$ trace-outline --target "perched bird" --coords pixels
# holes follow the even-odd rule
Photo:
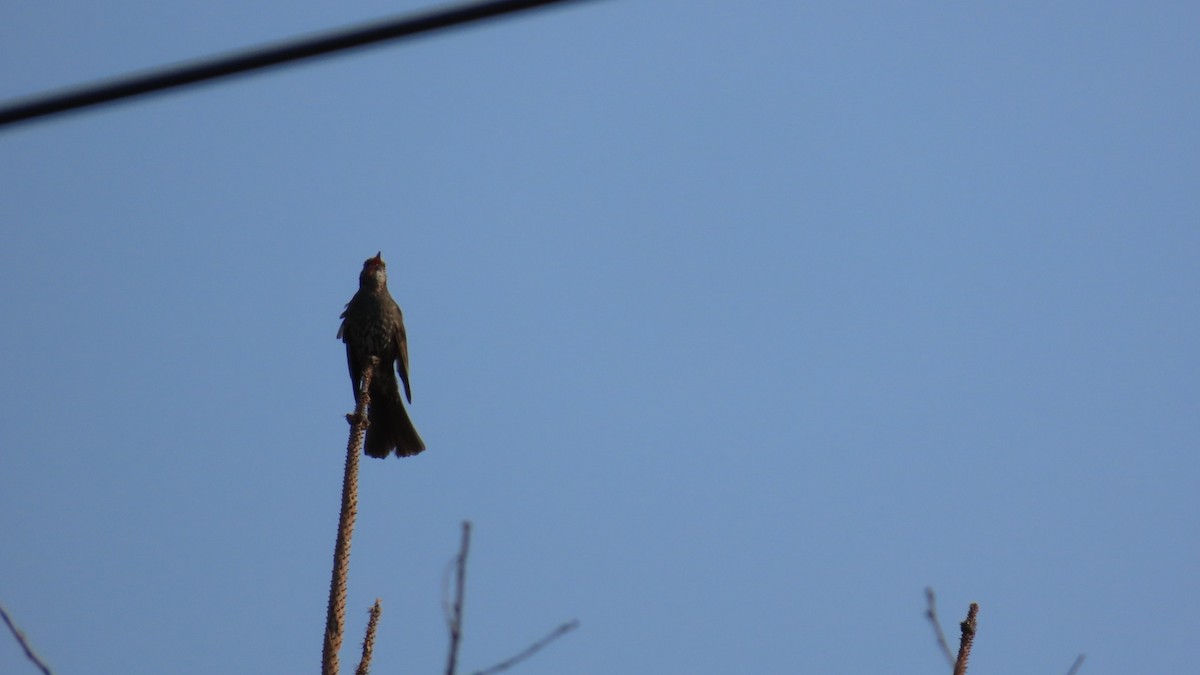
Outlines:
[[[345,343],[348,366],[357,404],[362,369],[372,355],[380,359],[373,374],[369,390],[370,400],[364,451],[370,457],[385,458],[393,451],[400,457],[416,455],[424,450],[425,446],[412,423],[401,400],[396,379],[392,372],[393,362],[404,386],[405,398],[411,403],[406,334],[401,310],[388,291],[386,267],[380,252],[374,257],[366,260],[359,276],[359,289],[346,306],[337,336]]]

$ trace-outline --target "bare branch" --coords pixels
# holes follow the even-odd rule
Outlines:
[[[966,620],[960,623],[961,633],[960,646],[957,660],[954,667],[954,675],[965,675],[977,625],[977,615],[979,607],[977,603],[971,603]]]
[[[456,671],[458,653],[462,631],[463,605],[465,586],[466,564],[469,547],[471,523],[463,520],[460,552],[456,560],[457,567],[454,602],[448,617],[450,637],[449,651],[446,671],[446,675],[454,675]]]
[[[17,641],[24,651],[28,659],[41,670],[44,675],[52,675],[50,668],[38,657],[27,640],[24,634],[13,622],[10,616],[0,604],[0,616],[8,627]]]
[[[373,644],[375,639],[377,626],[382,610],[381,605],[381,601],[377,598],[370,612],[370,617],[367,625],[366,632],[362,648],[362,654],[360,662],[356,670],[356,675],[368,675],[373,651]]]
[[[355,413],[346,416],[351,428],[347,449],[338,531],[335,549],[322,658],[322,675],[337,675],[339,670],[339,653],[342,645],[346,606],[347,584],[351,539],[357,511],[357,483],[358,469],[364,435],[368,424],[369,386],[378,361],[378,357],[371,357],[363,367]]]
[[[553,631],[516,655],[502,662],[481,671],[477,671],[472,675],[493,675],[508,669],[527,659],[555,640],[576,629],[580,625],[578,620],[572,620],[561,625]]]
[[[1068,669],[1067,675],[1076,675],[1082,666],[1085,659],[1085,654],[1080,654],[1075,661],[1069,670]]]
[[[935,593],[932,587],[928,587],[925,589],[927,601],[927,608],[926,615],[932,624],[937,641],[949,665],[953,666],[955,663],[955,658],[951,651],[942,628],[937,614]]]

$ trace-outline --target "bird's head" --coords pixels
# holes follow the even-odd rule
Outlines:
[[[364,262],[359,281],[360,287],[369,288],[386,288],[387,280],[386,265],[381,256],[381,252],[378,252],[376,256],[369,258]]]

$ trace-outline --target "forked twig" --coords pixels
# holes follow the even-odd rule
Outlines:
[[[527,659],[555,640],[576,629],[580,625],[578,620],[572,620],[561,625],[553,631],[516,655],[502,662],[481,671],[477,671],[472,675],[493,675],[508,669]]]
[[[471,525],[470,521],[463,521],[462,526],[462,536],[459,554],[447,568],[443,583],[444,588],[443,605],[450,637],[449,651],[446,670],[446,675],[455,675],[457,669],[458,653],[462,638],[463,618],[463,607],[465,592],[466,565],[469,549]],[[508,669],[529,658],[548,645],[564,635],[578,628],[579,620],[573,620],[563,624],[519,653],[484,670],[474,672],[473,675],[493,675]],[[455,584],[452,598],[449,588],[449,576],[452,566],[455,574]]]
[[[10,616],[0,604],[0,615],[11,632],[24,651],[28,659],[34,664],[46,675],[52,675],[52,671],[36,654],[27,640],[24,634],[13,622]]]

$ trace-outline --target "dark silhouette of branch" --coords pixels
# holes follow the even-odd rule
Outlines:
[[[450,636],[449,654],[447,662],[446,675],[454,675],[456,671],[458,651],[461,639],[466,567],[469,545],[471,523],[465,520],[462,524],[462,534],[460,552],[456,559],[456,574],[455,593],[452,606],[448,607],[447,619]]]
[[[41,670],[44,675],[52,675],[50,668],[38,657],[27,640],[24,634],[13,622],[11,618],[1,604],[0,606],[0,616],[24,651],[28,659]]]
[[[26,120],[229,76],[406,37],[542,6],[562,3],[569,0],[493,0],[452,6],[446,8],[397,17],[218,56],[209,59],[180,64],[11,102],[0,108],[0,127]]]
[[[458,653],[462,638],[463,616],[463,605],[465,594],[466,565],[469,549],[471,525],[470,521],[463,521],[462,526],[462,534],[459,554],[447,568],[443,583],[444,587],[443,603],[450,639],[446,671],[446,675],[455,675],[457,669]],[[475,671],[474,675],[493,675],[508,669],[527,659],[557,639],[577,628],[580,624],[576,619],[561,625],[553,631],[514,656],[502,662],[481,671]],[[449,576],[452,567],[455,574],[453,597],[450,595]]]
[[[362,648],[362,656],[359,664],[356,670],[356,675],[368,675],[373,651],[373,644],[375,639],[378,621],[382,611],[380,599],[377,598],[370,612],[370,617],[367,625],[366,632]]]
[[[338,531],[335,549],[322,658],[322,675],[337,675],[339,670],[339,654],[342,643],[345,620],[347,585],[351,540],[357,509],[357,483],[358,469],[364,435],[368,424],[367,409],[370,400],[369,387],[378,359],[372,356],[363,367],[355,412],[346,416],[351,428],[347,449]]]
[[[979,607],[977,603],[971,603],[966,620],[960,623],[961,635],[959,652],[953,671],[954,675],[965,675],[977,625],[977,615]]]
[[[1085,659],[1086,654],[1080,654],[1075,661],[1068,671],[1066,675],[1076,675],[1082,666]]]
[[[937,641],[949,665],[953,666],[955,663],[955,658],[951,651],[943,631],[937,614],[935,593],[931,586],[925,589],[927,601],[927,606],[926,615],[932,624]]]
[[[547,635],[516,655],[502,662],[481,671],[477,671],[472,675],[493,675],[508,669],[527,659],[555,640],[579,627],[579,620],[573,620],[563,624]]]

